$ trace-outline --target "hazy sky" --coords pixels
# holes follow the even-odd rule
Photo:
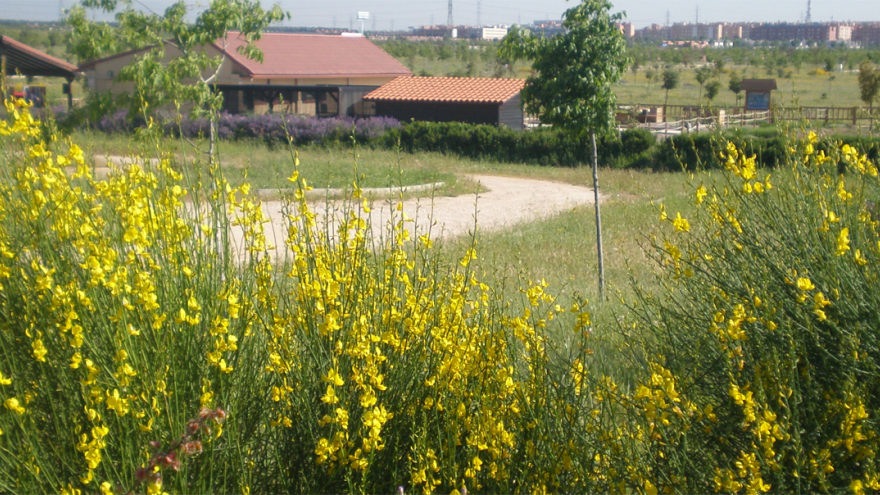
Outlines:
[[[290,12],[292,18],[285,25],[302,26],[348,27],[359,11],[369,11],[372,17],[364,26],[368,29],[388,29],[404,29],[411,26],[446,23],[448,0],[330,0],[325,2],[297,0],[277,0],[284,10]],[[807,9],[807,0],[737,0],[729,1],[707,0],[616,0],[614,9],[626,11],[628,19],[638,27],[665,23],[667,11],[671,22],[694,22],[698,8],[700,22],[737,21],[772,22],[778,21],[793,22],[801,21]],[[453,19],[456,24],[477,24],[478,5],[482,24],[495,24],[528,23],[536,19],[559,19],[562,13],[575,4],[561,0],[453,0]],[[880,21],[880,0],[812,0],[812,20],[817,21]],[[58,20],[60,8],[69,8],[74,0],[0,0],[0,19],[41,20]],[[173,0],[139,0],[138,4],[162,12]],[[188,0],[194,4],[207,5],[208,0]],[[264,7],[274,2],[263,0]]]

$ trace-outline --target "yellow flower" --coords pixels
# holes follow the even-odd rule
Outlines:
[[[19,400],[13,397],[6,400],[4,404],[6,408],[19,414],[23,414],[25,411],[25,407],[21,406]]]
[[[798,278],[797,283],[798,288],[803,291],[807,291],[815,289],[815,285],[811,282],[809,278],[805,278],[801,277],[803,278]]]
[[[696,191],[696,204],[700,204],[703,202],[704,198],[707,194],[707,191],[705,187],[701,185]]]
[[[125,416],[129,411],[128,400],[120,397],[118,389],[114,389],[113,393],[111,394],[107,391],[107,407],[116,411],[117,415],[121,416]]]
[[[0,374],[0,385],[10,385],[11,383],[11,378],[6,377],[1,371]]]
[[[844,254],[850,250],[848,232],[848,228],[843,228],[840,233],[837,239],[837,244],[836,255],[840,256]]]
[[[673,225],[676,232],[688,232],[690,228],[689,222],[685,218],[681,217],[681,213],[679,211],[673,221]]]
[[[656,495],[658,494],[658,490],[649,480],[645,480],[644,485],[645,491],[645,495]]]
[[[335,393],[335,391],[332,386],[333,385],[328,385],[325,395],[321,398],[322,402],[329,404],[334,404],[338,402],[338,398]]]

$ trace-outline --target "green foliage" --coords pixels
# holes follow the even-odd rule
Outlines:
[[[680,73],[672,69],[667,69],[663,71],[661,76],[662,82],[661,88],[665,90],[666,94],[666,100],[664,104],[668,103],[668,95],[669,91],[678,87],[680,80]]]
[[[529,77],[522,94],[527,108],[543,122],[577,133],[606,130],[613,125],[616,99],[610,87],[622,78],[630,61],[626,54],[626,41],[615,24],[623,19],[622,13],[609,14],[611,3],[606,0],[583,0],[580,5],[566,11],[563,25],[567,31],[551,38],[542,38],[516,25],[504,40],[500,52],[502,56],[514,59],[525,58],[533,60],[534,75]]]
[[[728,85],[728,89],[735,94],[738,103],[739,96],[741,91],[742,77],[736,72],[731,72]]]
[[[652,241],[663,294],[640,294],[625,327],[633,349],[632,358],[651,364],[640,396],[649,402],[641,421],[652,437],[646,457],[661,489],[686,493],[733,492],[865,493],[877,490],[880,397],[878,333],[880,300],[876,288],[880,252],[875,198],[880,194],[876,166],[849,146],[835,147],[826,156],[813,134],[786,150],[787,166],[769,176],[745,151],[726,145],[721,160],[727,171],[719,181],[697,176],[690,189],[698,211],[685,219],[673,211],[660,213],[669,225],[664,235]],[[658,383],[669,395],[651,392]],[[839,175],[839,163],[845,164],[846,175]]]
[[[131,1],[101,0],[84,0],[69,11],[66,21],[74,30],[70,48],[81,60],[94,58],[126,48],[146,50],[120,71],[116,81],[134,83],[135,91],[121,100],[128,105],[131,115],[138,115],[169,104],[194,103],[194,111],[217,112],[222,102],[222,96],[211,88],[225,59],[225,53],[218,57],[209,55],[207,45],[219,42],[222,49],[227,31],[237,30],[247,43],[238,51],[249,58],[260,60],[262,55],[254,42],[260,39],[262,31],[272,23],[283,18],[283,13],[277,5],[265,12],[257,2],[249,0],[215,0],[190,23],[185,18],[191,8],[182,0],[171,5],[162,14],[146,13],[136,9]],[[99,9],[107,13],[115,13],[116,24],[89,20],[87,9]]]
[[[402,149],[408,152],[430,151],[452,154],[473,159],[488,160],[510,163],[524,163],[544,165],[577,166],[591,162],[591,149],[589,141],[559,130],[545,128],[526,132],[514,131],[505,127],[452,123],[415,122],[388,131],[377,141],[380,146],[394,148],[399,141]],[[599,135],[597,150],[600,163],[607,166],[625,166],[637,156],[651,149],[655,142],[654,136],[644,129],[627,129],[618,137],[615,133]]]
[[[880,71],[869,61],[865,59],[860,66],[858,79],[860,91],[860,97],[863,102],[873,108],[873,104],[880,96]]]
[[[709,82],[706,86],[706,96],[710,103],[717,96],[721,88],[721,84],[719,80],[714,80]]]

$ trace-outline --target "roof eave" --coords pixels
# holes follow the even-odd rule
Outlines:
[[[356,74],[350,73],[324,73],[302,74],[256,74],[256,73],[249,76],[253,79],[265,79],[284,78],[288,79],[315,78],[324,78],[328,77],[343,78],[385,77],[392,77],[405,76],[405,74],[395,73],[360,73]]]

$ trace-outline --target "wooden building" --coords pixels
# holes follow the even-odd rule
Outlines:
[[[481,124],[504,125],[516,130],[522,130],[524,126],[524,117],[520,93],[525,84],[524,80],[518,79],[432,77],[400,77],[363,97],[366,103],[375,103],[375,115],[392,117],[401,121],[418,120],[423,121],[446,122],[456,121]]]
[[[410,76],[411,72],[391,56],[363,36],[345,35],[341,36],[276,33],[264,33],[256,45],[263,53],[263,61],[250,60],[237,50],[246,43],[237,32],[229,32],[227,37],[204,47],[206,54],[212,57],[226,56],[217,78],[217,88],[224,94],[224,109],[232,113],[261,113],[281,111],[299,114],[323,116],[368,115],[372,113],[372,108],[363,104],[363,95],[400,76]],[[131,83],[121,83],[115,80],[120,70],[131,62],[133,58],[151,48],[145,48],[119,54],[82,64],[79,69],[84,72],[90,88],[97,92],[119,92],[133,90]],[[180,52],[168,43],[165,48],[166,61],[180,56]]]
[[[72,106],[72,83],[76,75],[77,67],[73,65],[13,39],[8,36],[0,36],[0,68],[5,76],[14,76],[18,75],[29,76],[63,77],[67,82],[63,88],[68,98],[68,107]],[[34,102],[39,107],[43,106],[45,94],[42,94],[40,99]],[[9,90],[0,86],[0,95],[3,99]]]
[[[771,92],[777,89],[777,84],[775,79],[745,79],[741,81],[740,89],[746,91],[745,100],[745,110],[769,110],[772,102]]]

